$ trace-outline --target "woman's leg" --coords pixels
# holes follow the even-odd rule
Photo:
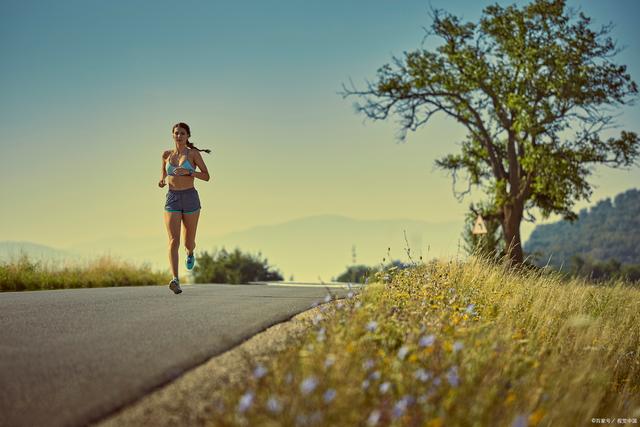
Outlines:
[[[195,240],[198,221],[199,219],[200,211],[192,213],[187,213],[183,214],[182,218],[183,226],[183,233],[185,246],[189,255],[193,254],[196,245]]]
[[[180,243],[180,225],[183,213],[179,212],[169,212],[165,211],[164,217],[169,239],[169,257],[172,273],[174,277],[178,277],[178,251]]]

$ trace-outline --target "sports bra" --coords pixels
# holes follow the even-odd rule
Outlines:
[[[187,169],[191,171],[195,172],[195,169],[186,158],[185,161],[177,167],[171,164],[169,160],[169,158],[167,158],[166,170],[168,175],[176,176],[174,173],[176,168],[181,167]]]

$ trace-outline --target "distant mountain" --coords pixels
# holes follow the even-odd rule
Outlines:
[[[455,255],[463,225],[462,221],[438,223],[410,220],[360,220],[334,215],[324,215],[303,218],[279,224],[254,227],[246,230],[215,236],[207,233],[206,221],[201,221],[199,226],[196,252],[225,248],[231,250],[237,247],[246,252],[259,252],[288,279],[293,275],[296,280],[330,281],[332,277],[338,277],[353,261],[352,250],[355,245],[356,264],[378,265],[386,256],[389,247],[393,259],[406,260],[404,229],[413,256],[417,259],[421,255],[426,259],[443,256]],[[168,270],[167,240],[165,230],[159,230],[156,236],[133,238],[122,236],[87,242],[65,248],[68,253],[90,257],[106,254],[138,264],[147,263],[156,269]],[[181,263],[184,254],[183,243],[180,252]],[[180,273],[185,272],[181,264]]]
[[[353,261],[353,249],[355,245],[356,264],[376,265],[382,262],[383,258],[389,258],[387,252],[390,247],[391,258],[407,260],[406,249],[408,243],[412,257],[417,261],[421,255],[426,259],[441,256],[455,255],[462,222],[431,223],[412,220],[358,220],[340,216],[325,215],[304,218],[276,225],[255,227],[241,232],[227,234],[213,239],[203,239],[200,243],[201,247],[225,247],[229,249],[238,247],[245,251],[262,252],[268,259],[270,264],[279,267],[287,280],[292,274],[296,280],[321,280],[328,281],[342,273]],[[404,234],[405,229],[407,242]]]
[[[550,264],[557,267],[563,264],[567,265],[575,254],[594,261],[603,261],[616,260],[623,264],[640,264],[640,190],[632,189],[615,196],[613,204],[609,198],[600,201],[588,211],[584,209],[579,212],[579,219],[575,222],[564,221],[537,226],[524,246],[526,253],[538,252],[543,255],[536,262],[544,266],[551,255]]]
[[[30,259],[34,260],[59,261],[76,258],[78,256],[65,250],[57,249],[47,246],[29,242],[13,241],[4,241],[0,243],[0,261],[9,261],[17,259],[23,254],[26,254]]]

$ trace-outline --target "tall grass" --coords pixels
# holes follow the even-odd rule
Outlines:
[[[640,418],[640,290],[620,281],[594,286],[576,279],[568,281],[540,270],[518,271],[474,257],[465,262],[435,262],[406,270],[392,269],[377,276],[380,281],[345,299],[322,306],[324,312],[310,323],[311,331],[305,339],[273,358],[268,365],[253,366],[253,376],[212,403],[215,413],[211,425],[280,426],[314,425],[319,426],[556,426],[591,425],[594,418]]]
[[[120,286],[136,286],[164,284],[171,278],[167,272],[155,272],[147,265],[137,266],[110,256],[103,256],[91,261],[57,263],[31,260],[28,256],[24,254],[8,261],[0,262],[0,291],[14,291],[52,289],[105,287]]]

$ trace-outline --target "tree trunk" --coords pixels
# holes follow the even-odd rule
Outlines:
[[[512,265],[522,264],[524,260],[522,245],[520,234],[520,225],[523,214],[523,205],[515,204],[516,205],[506,204],[503,206],[504,218],[502,224],[505,240],[505,248],[507,257]]]

